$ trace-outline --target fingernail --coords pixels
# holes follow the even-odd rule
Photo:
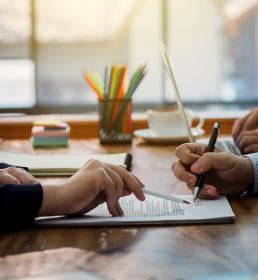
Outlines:
[[[191,177],[189,177],[188,182],[191,186],[192,185],[195,183],[195,178]]]
[[[214,194],[214,190],[212,189],[207,189],[207,194],[211,196],[212,196],[216,195]]]
[[[216,198],[220,195],[219,194],[216,190],[217,189],[211,188],[207,188],[207,193],[210,197],[215,198]]]
[[[192,167],[195,171],[201,172],[203,170],[199,163],[198,164],[197,162],[193,164]]]
[[[217,190],[215,188],[214,190],[210,189],[209,192],[209,194],[213,196],[215,198],[219,197],[219,194]]]
[[[121,216],[122,214],[123,216],[124,212],[121,206],[119,204],[119,212]]]

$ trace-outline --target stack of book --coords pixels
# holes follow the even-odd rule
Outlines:
[[[2,151],[0,149],[0,157],[3,162],[8,162],[8,164],[16,166],[23,166],[28,167],[31,174],[35,176],[68,176],[72,175],[85,164],[88,160],[93,159],[101,161],[106,163],[110,163],[114,165],[119,165],[130,170],[132,161],[132,155],[128,153],[106,154],[59,154],[61,153],[35,154],[17,153]]]
[[[42,121],[38,122],[34,122],[33,124],[32,131],[32,138],[33,146],[36,147],[60,147],[67,146],[69,137],[70,128],[68,124],[63,122],[57,121]]]

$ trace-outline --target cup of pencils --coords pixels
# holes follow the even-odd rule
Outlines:
[[[86,71],[83,75],[84,79],[97,96],[99,104],[99,136],[101,144],[112,144],[131,143],[133,135],[132,114],[132,97],[141,82],[146,74],[146,66],[144,65],[139,66],[133,74],[131,78],[128,86],[126,86],[127,82],[127,73],[128,71],[126,66],[115,65],[112,67],[105,67],[104,79],[97,73],[90,71]]]

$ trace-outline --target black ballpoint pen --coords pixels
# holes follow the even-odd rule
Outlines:
[[[220,130],[220,123],[216,122],[215,121],[212,131],[209,141],[209,142],[205,150],[205,154],[207,152],[212,152],[214,149]],[[197,177],[197,180],[194,188],[194,192],[193,197],[194,201],[197,199],[200,192],[203,186],[205,176],[204,172],[203,174],[199,174]]]

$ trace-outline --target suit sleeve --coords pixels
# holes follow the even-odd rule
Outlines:
[[[5,163],[0,163],[0,169],[4,169],[12,166],[14,165],[10,165]],[[21,168],[27,171],[28,171],[30,170],[26,167],[18,166],[15,167],[20,168]]]
[[[3,230],[14,229],[26,227],[32,224],[34,220],[37,216],[41,206],[43,197],[43,192],[41,184],[28,185],[22,184],[17,185],[13,184],[8,184],[6,185],[0,185],[0,229]]]
[[[258,153],[251,153],[253,154],[248,154],[244,156],[247,157],[251,160],[253,166],[254,178],[253,184],[251,188],[251,193],[258,194]]]

